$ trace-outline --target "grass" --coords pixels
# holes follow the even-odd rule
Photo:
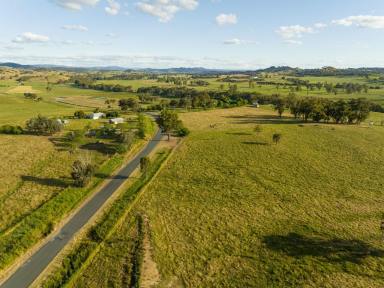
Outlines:
[[[105,148],[115,144],[103,139],[103,145],[95,144],[96,140],[91,138],[84,138],[79,149],[70,153],[65,145],[63,135],[69,131],[83,129],[85,125],[89,124],[93,127],[99,127],[105,120],[94,121],[86,120],[71,120],[62,133],[51,137],[23,135],[16,136],[0,135],[0,157],[4,166],[0,173],[3,184],[0,190],[0,270],[5,269],[19,256],[23,254],[40,240],[51,232],[55,225],[83,200],[99,184],[109,175],[123,164],[126,155],[115,155],[107,153]],[[77,188],[71,187],[72,181],[70,175],[72,163],[83,153],[90,155],[94,162],[99,168],[91,184],[85,188]],[[138,124],[137,117],[131,115],[125,127],[136,128]],[[135,151],[145,143],[141,140],[137,140],[131,150]],[[153,126],[147,126],[146,134],[153,134]],[[147,122],[147,117],[143,118]]]
[[[155,258],[162,276],[161,288],[177,282],[187,287],[349,287],[384,287],[384,250],[379,227],[382,215],[384,166],[382,162],[384,134],[384,127],[366,128],[355,126],[300,124],[288,119],[280,120],[268,115],[273,121],[265,121],[269,112],[250,108],[237,108],[215,111],[182,114],[183,122],[193,131],[159,175],[150,185],[145,198],[140,202],[141,212],[149,217]],[[277,145],[271,144],[272,135],[275,131],[283,134],[282,142]],[[252,131],[256,123],[262,123],[263,132],[257,135]],[[215,123],[221,123],[214,130],[208,126]]]
[[[140,216],[136,222],[134,217],[129,213],[142,188],[147,184],[156,173],[165,159],[169,156],[169,151],[163,151],[155,156],[147,174],[143,174],[124,192],[113,203],[103,216],[90,230],[87,236],[78,243],[74,250],[64,257],[62,264],[43,282],[42,287],[61,287],[65,285],[72,287],[86,287],[115,286],[114,280],[118,283],[120,282],[126,287],[136,285],[140,276],[140,268],[142,256],[141,247],[143,238],[142,221]],[[103,261],[103,268],[104,272],[113,273],[105,269],[108,267],[113,268],[113,272],[119,270],[120,278],[113,279],[112,277],[107,278],[101,277],[100,270],[95,270],[95,267],[99,267],[100,261]],[[106,251],[120,254],[123,250],[125,252],[123,261],[114,261],[110,262],[111,257],[104,257]],[[84,278],[84,270],[98,271],[94,278]],[[121,228],[124,232],[124,240],[120,239],[117,244],[114,239],[117,232],[121,232]]]
[[[370,89],[366,95],[366,93],[348,94],[340,91],[337,95],[327,93],[324,88],[320,91],[316,89],[307,93],[307,92],[304,86],[302,91],[294,92],[299,96],[310,96],[334,99],[346,99],[363,97],[384,105],[384,98],[383,85],[369,82],[373,80],[371,80],[356,76],[342,77],[293,77],[287,76],[287,78],[297,78],[301,80],[307,80],[313,83],[321,82],[325,83],[326,82],[335,84],[338,83],[350,83],[348,82],[366,84],[369,86],[380,86],[382,89]],[[236,84],[239,92],[257,92],[265,95],[280,94],[285,97],[290,93],[290,89],[282,86],[277,89],[275,85],[258,85],[256,82],[254,88],[249,88],[248,80],[245,78],[245,82],[230,83],[231,85]],[[119,84],[125,86],[131,86],[135,90],[141,87],[159,86],[164,87],[170,87],[174,86],[173,84],[144,79],[142,80],[101,80],[97,83],[114,84]],[[220,85],[224,85],[224,89],[228,88],[229,83],[220,81],[216,78],[205,78],[200,80],[208,81],[211,85],[204,87],[189,87],[199,90],[219,90]],[[283,84],[288,82],[281,77],[283,76],[276,76],[272,75],[271,77],[264,80]]]

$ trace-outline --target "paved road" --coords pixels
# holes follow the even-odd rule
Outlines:
[[[0,286],[2,288],[18,288],[29,287],[32,283],[43,271],[48,265],[72,238],[90,219],[124,182],[140,164],[140,159],[148,155],[158,144],[162,137],[162,136],[159,130],[153,138],[141,152],[122,169],[119,172],[109,183],[92,197],[62,228],[52,240],[48,242],[37,251]]]

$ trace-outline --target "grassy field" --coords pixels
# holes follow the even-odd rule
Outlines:
[[[366,93],[362,93],[348,94],[340,91],[337,95],[327,93],[324,88],[320,90],[316,89],[307,92],[304,86],[301,91],[294,92],[300,96],[311,96],[334,99],[346,99],[363,97],[384,105],[384,86],[382,84],[372,84],[372,79],[370,80],[363,77],[354,76],[346,77],[295,77],[285,76],[288,78],[296,78],[302,80],[308,80],[310,83],[325,82],[334,84],[339,83],[356,83],[377,86],[377,85],[381,87],[381,89],[371,89]],[[283,96],[287,96],[290,92],[289,87],[284,88],[283,83],[289,83],[285,80],[281,78],[284,76],[271,75],[271,78],[267,78],[264,80],[282,84],[278,89],[275,85],[259,85],[255,82],[255,88],[249,88],[249,84],[246,77],[244,82],[230,83],[220,81],[216,78],[209,78],[199,79],[209,82],[209,85],[204,87],[200,86],[190,86],[190,88],[194,88],[198,90],[219,90],[221,85],[224,85],[224,89],[227,89],[229,84],[232,85],[236,84],[239,92],[256,92],[267,95],[280,94]],[[131,86],[135,90],[141,87],[159,86],[162,87],[170,87],[174,86],[173,84],[144,79],[142,80],[101,80],[97,83],[112,84],[119,84],[125,86]]]
[[[187,113],[182,115],[185,124],[192,129],[192,133],[151,185],[139,208],[149,219],[155,258],[162,276],[161,287],[384,287],[384,249],[379,228],[384,204],[383,185],[384,165],[381,160],[384,155],[384,127],[367,128],[354,126],[302,124],[288,118],[282,120],[270,115],[270,111],[247,108],[237,108],[205,112]],[[276,132],[283,133],[282,141],[277,145],[271,144],[271,135]],[[263,131],[258,135],[252,130],[256,124],[262,125]],[[209,124],[217,124],[216,129],[209,128]]]

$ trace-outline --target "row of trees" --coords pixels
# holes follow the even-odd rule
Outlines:
[[[347,101],[343,100],[333,101],[326,99],[309,97],[303,98],[297,98],[293,96],[286,98],[277,98],[274,102],[274,106],[280,117],[281,117],[285,110],[288,108],[295,118],[307,121],[310,119],[316,122],[324,121],[325,122],[333,121],[336,123],[346,123],[350,124],[354,123],[358,124],[367,119],[370,112],[370,102],[365,99],[352,99]]]
[[[125,86],[117,84],[115,84],[95,83],[92,79],[86,78],[82,78],[80,79],[75,79],[73,82],[75,86],[84,89],[91,89],[110,92],[133,92],[132,86]]]

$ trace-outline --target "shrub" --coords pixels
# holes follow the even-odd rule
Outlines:
[[[106,113],[106,117],[109,118],[115,118],[119,116],[119,112],[117,111],[109,111]]]
[[[84,111],[80,110],[78,112],[77,110],[74,114],[74,117],[80,119],[85,119],[86,117],[86,115]]]
[[[275,135],[274,133],[272,139],[275,144],[278,144],[281,140],[282,136],[283,135],[279,133],[275,133]]]
[[[87,185],[90,181],[95,169],[90,160],[85,158],[79,158],[81,159],[75,161],[72,166],[72,171],[71,175],[74,181],[75,186],[79,187],[83,187]]]
[[[3,125],[4,126],[0,126],[0,134],[5,134],[18,135],[23,134],[23,129],[19,126]]]
[[[183,127],[179,128],[176,132],[177,136],[180,137],[185,137],[189,135],[190,134],[190,130],[189,129],[185,127]]]
[[[27,121],[26,126],[27,131],[33,134],[40,135],[51,135],[62,130],[63,125],[60,123],[56,120],[52,119],[47,119],[49,118],[39,115],[38,116]]]

